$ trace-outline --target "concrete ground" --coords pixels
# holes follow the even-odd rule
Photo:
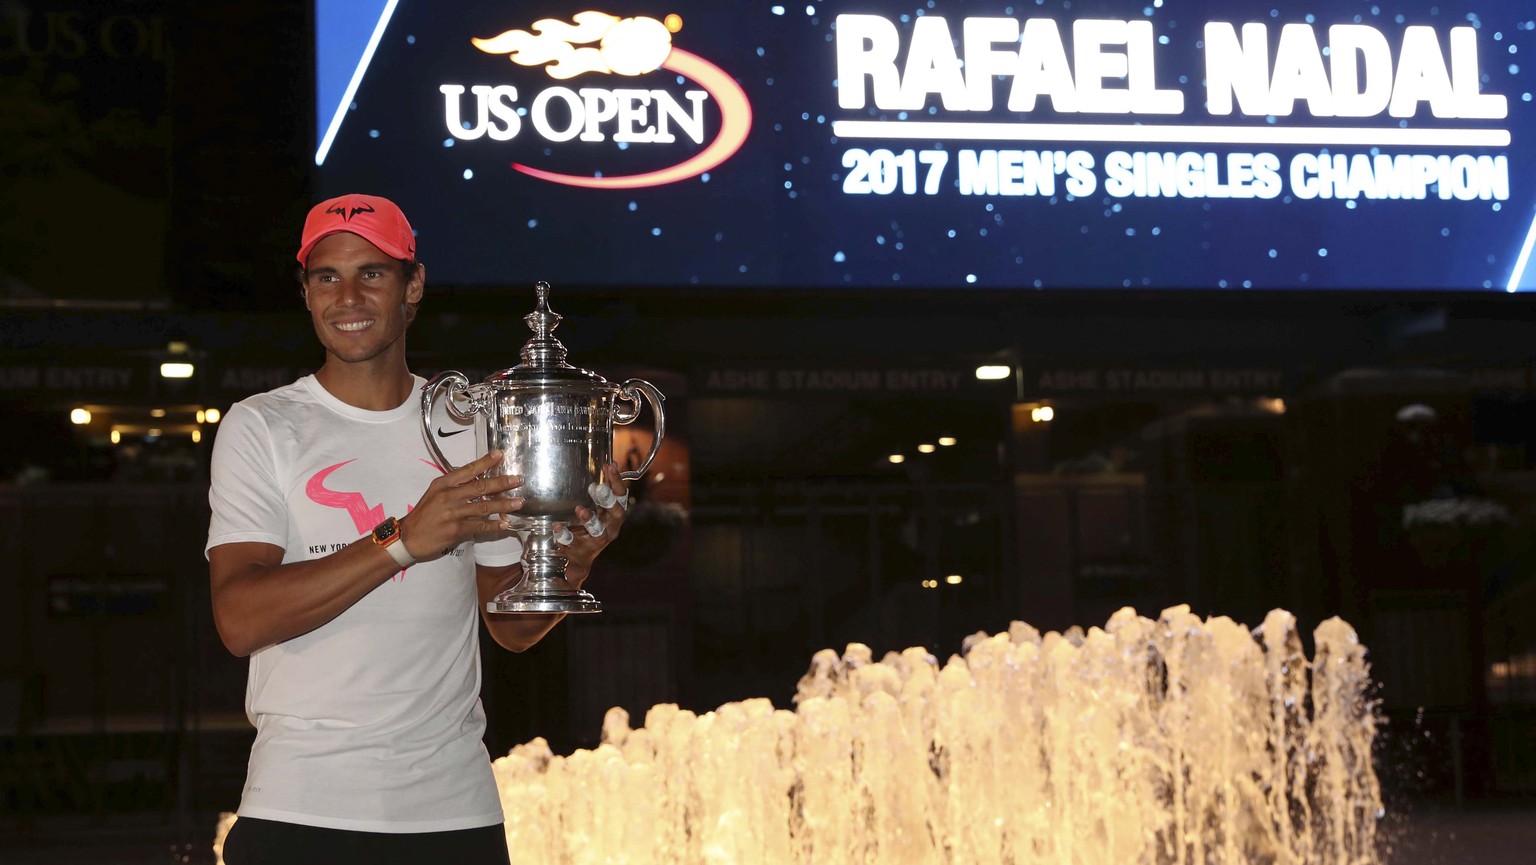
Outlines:
[[[1536,862],[1536,805],[1479,805],[1462,808],[1421,806],[1407,813],[1388,814],[1380,831],[1383,865],[1531,865]]]
[[[217,815],[195,818],[186,833],[178,832],[172,821],[157,815],[104,818],[57,817],[22,827],[11,821],[0,823],[0,863],[7,865],[203,865],[214,862],[210,844]],[[1377,865],[1531,865],[1536,862],[1536,804],[1524,805],[1473,805],[1460,809],[1447,806],[1417,806],[1411,812],[1389,813],[1381,826],[1382,855]]]
[[[166,865],[173,863],[204,865],[214,862],[211,847],[213,826],[218,818],[210,817],[206,825],[179,831],[173,822],[159,814],[100,817],[55,816],[24,822],[7,820],[0,829],[0,863],[7,865]]]

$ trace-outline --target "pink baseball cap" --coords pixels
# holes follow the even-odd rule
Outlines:
[[[392,257],[403,260],[414,260],[416,252],[415,238],[410,225],[400,208],[384,197],[353,193],[322,201],[310,210],[304,224],[301,245],[296,255],[301,266],[307,266],[307,259],[315,244],[323,238],[337,232],[350,232],[364,238]]]

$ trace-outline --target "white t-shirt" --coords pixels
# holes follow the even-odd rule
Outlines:
[[[377,832],[445,831],[499,824],[503,818],[483,737],[475,564],[506,565],[517,561],[522,549],[515,538],[490,544],[467,543],[438,559],[413,565],[378,587],[337,617],[309,633],[260,649],[250,656],[245,710],[257,730],[239,815],[324,827]],[[233,405],[218,430],[211,465],[209,549],[225,543],[262,542],[284,548],[284,563],[322,558],[358,540],[387,516],[404,516],[441,472],[423,440],[418,389],[404,404],[390,411],[365,411],[337,400],[309,375],[293,383]],[[475,434],[449,420],[438,445],[456,466],[472,460]]]

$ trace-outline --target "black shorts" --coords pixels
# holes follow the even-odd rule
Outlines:
[[[223,858],[226,865],[344,865],[351,862],[375,865],[511,865],[503,825],[498,825],[462,830],[421,833],[377,833],[317,827],[245,817],[235,820],[224,842]]]

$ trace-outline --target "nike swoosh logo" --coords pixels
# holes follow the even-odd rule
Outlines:
[[[437,433],[440,438],[444,438],[453,436],[468,431],[465,429],[461,429],[453,431],[446,431],[439,427]]]

